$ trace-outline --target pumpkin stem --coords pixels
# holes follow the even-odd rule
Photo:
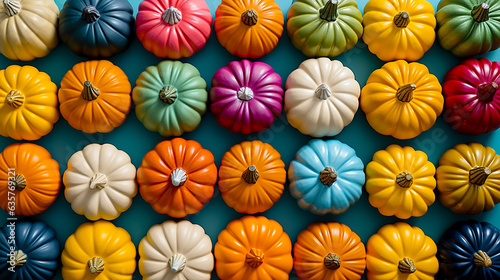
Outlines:
[[[166,86],[161,89],[159,95],[159,99],[163,102],[169,104],[171,104],[175,102],[178,96],[177,93],[177,89],[174,87],[170,85],[168,86]]]
[[[477,87],[477,95],[480,100],[487,103],[493,101],[495,95],[499,87],[498,83],[492,82],[490,83],[482,84]]]
[[[180,168],[176,168],[178,169],[173,170],[170,175],[170,178],[173,185],[178,187],[184,185],[187,179],[187,175],[186,171]]]
[[[248,101],[254,98],[254,94],[251,88],[247,87],[242,87],[238,90],[237,94],[239,99],[244,101]]]
[[[341,265],[340,257],[337,254],[333,253],[329,253],[324,259],[324,263],[325,267],[331,270],[337,270]]]
[[[409,25],[410,21],[410,17],[408,13],[404,11],[403,12],[399,12],[395,17],[394,15],[393,21],[397,28],[405,28]]]
[[[492,262],[491,259],[486,252],[480,250],[472,256],[474,257],[473,261],[475,266],[478,267],[490,267],[492,266]]]
[[[23,266],[27,261],[27,256],[22,250],[18,250],[14,252],[14,266],[18,267],[19,266]]]
[[[404,102],[410,102],[413,98],[413,92],[416,88],[416,85],[414,84],[407,84],[399,87],[396,93],[396,96],[399,101]]]
[[[254,248],[250,248],[252,249],[246,254],[246,262],[250,267],[255,268],[259,267],[263,262],[264,258],[264,254],[262,250]]]
[[[410,274],[416,272],[417,269],[416,268],[412,259],[406,257],[399,261],[398,268],[401,273]]]
[[[92,101],[98,98],[100,94],[100,93],[99,89],[94,86],[90,81],[86,81],[85,80],[84,85],[81,95],[83,99],[88,101]]]
[[[182,20],[182,14],[179,10],[172,6],[163,11],[162,18],[164,22],[170,25],[174,25],[178,23]]]
[[[320,171],[319,179],[323,185],[331,186],[337,179],[338,175],[334,168],[332,167],[326,167],[324,170]]]
[[[412,186],[413,182],[413,177],[411,173],[407,172],[402,172],[398,174],[396,178],[396,183],[402,188],[409,188]]]
[[[471,12],[471,14],[474,20],[479,23],[490,20],[489,19],[489,4],[485,3],[483,3],[479,5],[473,8],[473,9]]]
[[[258,18],[257,12],[253,9],[248,9],[250,10],[246,10],[241,16],[241,20],[245,25],[252,26],[256,24],[257,24]]]
[[[12,183],[16,190],[20,191],[24,190],[27,185],[27,184],[26,180],[24,176],[20,174],[16,174],[13,178],[13,179]]]
[[[5,13],[10,17],[15,15],[18,14],[21,8],[21,5],[19,1],[15,0],[3,0],[4,5],[5,9]]]
[[[99,11],[93,6],[91,5],[87,5],[89,6],[84,7],[82,14],[82,18],[88,23],[93,23],[97,21],[99,19],[100,15]]]
[[[337,19],[338,15],[337,8],[338,10],[338,0],[329,0],[324,7],[319,10],[320,15],[318,16],[322,19],[326,21],[334,21]]]
[[[11,90],[7,95],[5,101],[8,105],[15,109],[18,108],[23,105],[25,100],[25,96],[19,91],[15,90]]]
[[[171,271],[175,273],[183,271],[185,267],[186,263],[186,258],[184,255],[180,254],[174,254],[168,261]]]
[[[249,184],[255,184],[259,178],[259,173],[255,165],[251,165],[242,173],[242,177],[245,182]]]
[[[103,270],[104,272],[104,266],[105,264],[101,257],[94,257],[93,258],[89,260],[87,264],[89,269],[89,272],[92,274],[97,274],[102,272]]]
[[[488,177],[492,172],[488,167],[473,167],[469,172],[469,182],[472,184],[480,186],[483,185],[486,181]]]
[[[330,89],[329,88],[326,84],[321,84],[315,91],[315,96],[320,99],[325,100],[329,98],[332,94]]]
[[[101,190],[107,186],[108,180],[105,174],[97,173],[90,179],[90,183],[89,188],[93,190],[96,189]]]

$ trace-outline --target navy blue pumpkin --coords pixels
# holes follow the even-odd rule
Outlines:
[[[16,222],[13,227],[8,221],[0,230],[0,279],[5,280],[48,280],[54,278],[58,264],[60,252],[60,245],[55,232],[52,228],[43,222],[39,221],[32,222],[30,221]]]
[[[447,229],[441,238],[438,245],[438,257],[440,264],[440,272],[444,279],[455,280],[465,279],[470,280],[496,280],[500,279],[500,230],[491,224],[486,222],[469,221],[467,222],[460,222]]]
[[[134,35],[134,28],[135,24],[133,14],[133,9],[130,3],[126,0],[67,0],[64,5],[59,16],[59,34],[61,41],[67,45],[75,54],[92,58],[106,58],[125,51],[129,46]]]

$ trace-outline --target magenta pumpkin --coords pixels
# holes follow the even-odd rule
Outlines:
[[[211,31],[212,17],[209,8],[204,0],[145,0],[140,3],[136,21],[136,32],[139,39],[147,50],[154,53],[157,57],[164,58],[177,59],[191,56],[202,48],[206,43]]]
[[[500,64],[484,58],[478,59],[469,59],[464,61],[459,65],[451,69],[445,76],[443,86],[443,92],[445,99],[444,119],[456,130],[462,133],[477,135],[490,132],[500,127],[500,92],[499,88],[500,80]]]
[[[268,64],[261,62],[251,62],[247,60],[230,62],[227,66],[222,68],[217,71],[212,80],[212,87],[210,92],[211,108],[219,124],[233,132],[238,133],[247,134],[264,130],[271,126],[275,118],[280,115],[282,108],[281,102],[283,98],[282,79]]]

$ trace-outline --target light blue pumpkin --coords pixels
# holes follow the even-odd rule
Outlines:
[[[288,172],[291,194],[298,199],[298,204],[302,209],[307,209],[316,214],[323,215],[327,213],[338,214],[344,212],[359,199],[362,193],[362,187],[365,182],[364,165],[360,158],[356,157],[356,152],[349,146],[337,140],[329,140],[325,141],[318,139],[314,139],[300,149],[291,163]]]

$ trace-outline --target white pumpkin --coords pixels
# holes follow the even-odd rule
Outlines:
[[[359,106],[360,87],[354,76],[353,72],[339,61],[321,57],[323,58],[309,59],[301,63],[299,67],[290,74],[286,82],[286,88],[284,105],[288,121],[292,126],[298,129],[301,133],[315,137],[334,136],[340,133],[344,127],[351,123]]]
[[[132,199],[137,193],[137,186],[135,181],[136,171],[135,167],[131,162],[130,157],[124,152],[119,150],[114,146],[110,144],[98,145],[100,144],[90,144],[82,150],[72,155],[68,162],[67,169],[64,174],[63,179],[65,187],[65,196],[74,211],[81,215],[85,215],[88,219],[93,220],[103,219],[110,220],[117,218],[120,214],[128,209],[132,203]]]
[[[150,228],[146,236],[141,241],[139,245],[139,269],[144,280],[203,280],[211,278],[211,273],[214,267],[214,260],[212,252],[212,243],[210,238],[201,226],[193,224],[188,221],[184,220],[179,222],[167,221],[159,225],[155,225]]]

